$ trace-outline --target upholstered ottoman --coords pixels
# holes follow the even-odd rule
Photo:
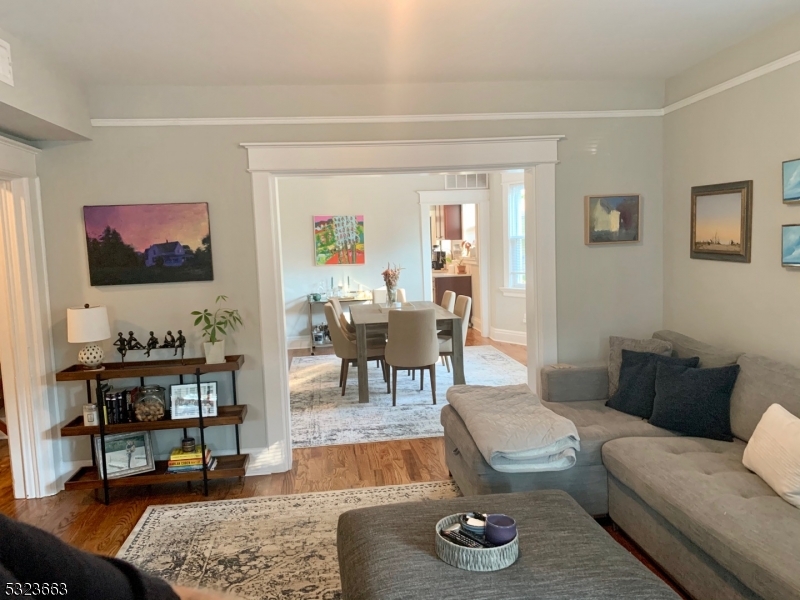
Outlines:
[[[451,600],[503,599],[572,600],[674,600],[680,597],[620,546],[567,494],[560,491],[539,491],[387,505],[353,510],[339,517],[337,541],[343,596],[345,600],[403,600],[418,599]],[[452,567],[438,559],[435,552],[434,526],[443,516],[470,510],[509,514],[517,520],[520,533],[520,556],[515,564],[504,570],[488,573],[469,572]]]

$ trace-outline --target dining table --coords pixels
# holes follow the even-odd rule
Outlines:
[[[368,334],[379,332],[388,333],[388,323],[390,310],[417,310],[431,308],[435,309],[437,329],[449,333],[453,340],[452,366],[453,370],[453,384],[458,385],[465,384],[464,368],[463,327],[461,317],[430,301],[413,301],[390,306],[382,304],[363,304],[350,307],[351,320],[356,330],[357,358],[359,403],[369,403],[367,341]]]

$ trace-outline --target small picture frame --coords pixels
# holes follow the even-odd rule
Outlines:
[[[197,383],[173,384],[170,388],[171,416],[172,420],[181,419],[199,418],[197,388]],[[216,417],[218,413],[218,403],[217,382],[204,382],[200,383],[203,411],[203,417]]]
[[[800,158],[782,162],[783,200],[784,203],[796,203],[800,202]]]
[[[114,479],[154,471],[155,467],[150,431],[115,434],[105,436],[105,459],[107,478]],[[96,436],[94,440],[95,444],[95,453],[98,469],[102,469],[102,444],[100,436]]]
[[[584,196],[584,240],[586,245],[628,244],[641,242],[641,197],[637,194],[617,194],[615,195],[600,195]]]
[[[792,268],[800,268],[800,224],[784,224],[782,227],[782,258],[781,263],[783,267]]]

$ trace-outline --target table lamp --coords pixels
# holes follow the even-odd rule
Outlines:
[[[87,303],[83,307],[67,308],[68,343],[83,343],[87,344],[79,351],[78,360],[87,370],[100,370],[104,355],[104,350],[94,342],[109,339],[111,336],[106,306],[96,306],[92,307]]]

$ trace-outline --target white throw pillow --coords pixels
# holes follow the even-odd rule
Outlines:
[[[783,499],[794,506],[800,508],[800,419],[789,412],[779,404],[772,404],[765,412],[758,424],[745,449],[743,457],[743,465],[757,474]]]

